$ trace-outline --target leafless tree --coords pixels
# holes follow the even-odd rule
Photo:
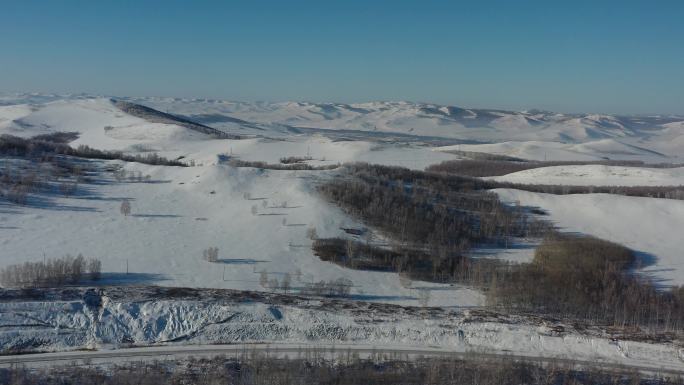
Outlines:
[[[268,288],[273,291],[277,290],[280,286],[277,278],[274,277],[270,279],[270,280],[268,283]]]
[[[260,273],[259,282],[261,287],[265,289],[268,289],[269,282],[268,275],[266,271],[262,270]]]
[[[424,307],[428,306],[430,299],[430,291],[427,289],[421,289],[419,290],[418,291],[418,298],[420,305]]]
[[[100,279],[101,277],[101,261],[93,258],[90,258],[87,262],[87,268],[88,272],[90,275],[90,279],[96,281]]]
[[[412,281],[407,273],[403,272],[402,272],[398,274],[399,276],[400,285],[404,288],[409,289],[407,288],[411,288],[412,284]]]
[[[127,217],[131,212],[131,204],[129,200],[128,199],[124,199],[121,204],[120,209],[121,214],[122,214]]]
[[[281,288],[284,293],[286,293],[290,290],[291,284],[291,275],[288,273],[286,273],[283,278],[281,284]]]
[[[210,262],[217,262],[218,260],[218,251],[219,251],[218,247],[210,247],[204,250],[203,251],[203,259]]]

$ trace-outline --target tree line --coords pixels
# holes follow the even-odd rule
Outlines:
[[[507,206],[500,202],[496,194],[486,191],[482,181],[472,178],[458,178],[395,167],[360,164],[345,165],[343,175],[320,185],[317,190],[326,198],[339,206],[351,215],[389,236],[393,243],[392,248],[396,255],[385,253],[379,258],[373,258],[376,265],[381,260],[389,261],[386,267],[400,271],[407,269],[431,270],[430,279],[438,281],[452,279],[456,276],[458,267],[472,244],[481,243],[496,243],[506,247],[515,237],[542,236],[552,229],[549,223],[524,215],[524,208]],[[325,247],[340,248],[339,242],[322,240],[315,245],[320,255]]]
[[[492,159],[478,157],[477,159],[450,160],[429,166],[425,170],[431,172],[436,172],[475,177],[501,176],[515,172],[539,168],[555,166],[582,165],[595,165],[616,166],[637,167],[660,168],[671,168],[684,166],[683,164],[667,163],[648,164],[642,161],[622,160],[573,161],[535,161],[519,159],[496,158]]]
[[[99,280],[101,276],[101,261],[94,258],[87,258],[80,254],[75,257],[68,255],[61,258],[49,259],[38,262],[27,262],[20,264],[10,265],[4,268],[0,269],[0,283],[4,287],[33,288],[40,287],[54,287],[77,284],[84,278],[92,280]]]
[[[682,378],[655,374],[645,375],[627,368],[620,370],[610,370],[597,367],[587,367],[576,369],[571,366],[553,362],[542,365],[511,358],[486,358],[474,354],[464,359],[436,358],[425,358],[409,359],[395,354],[378,351],[367,358],[362,358],[355,352],[338,353],[333,359],[326,358],[324,349],[302,349],[296,357],[281,358],[274,354],[247,351],[235,357],[192,358],[188,360],[159,361],[101,365],[69,365],[31,369],[18,366],[0,368],[0,383],[11,385],[145,385],[172,384],[199,385],[233,384],[248,385],[308,385],[312,384],[331,385],[384,385],[388,384],[419,385],[473,384],[484,385],[557,385],[561,384],[586,385],[666,385],[682,384]]]
[[[590,164],[658,168],[667,168],[680,167],[684,165],[671,163],[649,164],[639,161],[550,161],[496,160],[484,159],[482,160],[451,160],[427,167],[425,171],[438,174],[453,178],[472,178],[505,175],[514,172],[530,169],[553,166],[566,165],[585,165]],[[557,195],[578,194],[601,193],[631,196],[669,199],[684,200],[684,186],[585,186],[534,184],[523,184],[499,181],[481,180],[482,184],[474,184],[479,188],[489,189],[506,188]]]
[[[316,166],[296,161],[291,162],[286,158],[282,158],[287,161],[276,164],[269,163],[262,161],[248,161],[232,158],[226,163],[233,167],[250,167],[263,169],[280,170],[332,170],[340,167],[340,164],[322,165]]]
[[[464,178],[392,167],[357,164],[346,167],[342,175],[319,186],[321,194],[351,215],[383,233],[389,240],[389,247],[380,247],[368,242],[339,239],[314,239],[312,250],[321,259],[354,269],[395,271],[405,277],[429,281],[462,283],[478,287],[485,291],[489,304],[511,311],[527,312],[605,325],[640,327],[650,332],[666,333],[670,332],[681,333],[684,329],[684,287],[676,287],[668,290],[656,288],[653,284],[632,274],[638,263],[634,253],[624,246],[591,237],[572,236],[559,233],[548,222],[533,218],[525,208],[503,205],[496,196],[484,190],[485,182],[470,178]],[[503,246],[520,236],[531,236],[544,238],[531,263],[511,264],[499,260],[469,258],[466,253],[472,244],[497,242]]]
[[[130,155],[119,151],[108,151],[98,150],[85,145],[80,145],[74,148],[65,143],[42,139],[41,136],[28,139],[5,134],[0,136],[0,154],[9,156],[38,158],[53,155],[62,155],[93,159],[114,160],[120,160],[130,162],[136,162],[153,165],[158,165],[188,167],[186,164],[178,160],[171,160],[160,156],[156,153]]]
[[[547,237],[535,251],[534,260],[530,263],[517,265],[491,264],[487,276],[480,282],[486,285],[486,293],[489,304],[507,309],[547,314],[564,319],[573,319],[621,327],[636,326],[651,332],[681,332],[684,328],[684,287],[675,287],[668,290],[657,288],[648,281],[635,276],[631,271],[636,265],[637,260],[632,250],[614,243],[594,238],[555,233]]]
[[[57,157],[45,157],[38,161],[19,159],[6,159],[0,166],[0,194],[11,202],[19,204],[26,204],[29,194],[41,191],[55,191],[66,196],[70,196],[76,193],[80,182],[88,182],[88,172],[92,171],[91,165],[84,162],[79,162]]]

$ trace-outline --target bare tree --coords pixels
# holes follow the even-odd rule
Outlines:
[[[261,287],[265,289],[267,289],[269,284],[268,275],[266,271],[262,270],[260,273],[259,282]]]
[[[317,231],[315,227],[312,226],[307,229],[307,238],[312,239],[310,240],[315,240],[318,238]]]
[[[418,298],[420,305],[424,307],[428,306],[430,299],[430,291],[427,289],[421,289],[419,290],[418,291]]]
[[[90,258],[87,263],[87,269],[90,275],[90,279],[94,281],[100,280],[101,276],[101,261],[93,258]]]
[[[252,215],[257,215],[258,213],[258,209],[257,205],[253,205],[251,208],[251,211]]]
[[[412,282],[412,281],[407,273],[403,272],[401,272],[400,274],[399,272],[399,277],[400,285],[404,288],[411,288]]]
[[[290,290],[291,286],[291,277],[290,273],[286,273],[283,278],[282,282],[281,283],[281,290],[285,293],[286,293]]]
[[[217,262],[218,260],[218,251],[219,251],[218,247],[210,247],[204,250],[203,251],[203,259],[210,262]]]
[[[279,288],[279,284],[278,279],[274,277],[268,283],[268,287],[273,291],[277,290]]]
[[[121,204],[120,209],[121,214],[122,214],[127,217],[131,212],[131,205],[129,200],[128,199],[124,199]]]

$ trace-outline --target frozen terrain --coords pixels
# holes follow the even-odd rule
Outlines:
[[[526,206],[538,207],[548,212],[550,219],[565,231],[587,234],[625,245],[638,252],[642,267],[639,271],[651,278],[657,283],[667,286],[684,284],[682,248],[683,243],[681,230],[684,226],[684,201],[678,200],[634,197],[606,194],[553,195],[509,189],[494,190],[503,201],[519,203]]]
[[[88,160],[93,169],[73,195],[30,196],[26,206],[0,199],[0,266],[81,253],[102,260],[104,298],[95,309],[80,298],[42,298],[0,301],[0,347],[54,350],[127,346],[131,344],[252,342],[256,341],[354,343],[407,346],[431,345],[458,350],[490,350],[557,357],[581,357],[627,363],[647,361],[681,366],[682,352],[671,343],[655,344],[610,340],[606,334],[555,330],[543,322],[475,315],[486,302],[481,291],[456,285],[402,281],[397,273],[346,269],[313,256],[307,230],[314,228],[320,237],[353,237],[343,229],[364,227],[315,192],[318,183],[336,175],[337,170],[297,171],[231,167],[228,158],[278,164],[283,157],[302,157],[310,166],[325,166],[357,161],[421,169],[441,161],[458,159],[465,152],[481,152],[537,160],[633,160],[649,162],[680,162],[684,117],[630,117],[480,110],[406,102],[378,102],[357,104],[236,102],[163,98],[124,98],[181,117],[176,123],[127,114],[108,97],[45,95],[0,95],[0,134],[28,137],[59,132],[76,132],[79,137],[69,144],[138,155],[154,152],[170,159],[180,159],[193,167],[153,166],[131,162]],[[642,268],[637,270],[664,286],[684,284],[681,231],[684,226],[684,201],[600,194],[552,195],[496,189],[502,200],[543,209],[562,230],[593,235],[626,245],[638,252]],[[276,303],[250,298],[210,300],[175,296],[137,299],[110,294],[126,285],[270,291],[261,281],[262,272],[280,281],[289,274],[294,292],[310,283],[345,278],[352,282],[350,301],[286,299]],[[684,184],[684,169],[579,165],[533,169],[493,178],[504,181],[541,184],[658,186]],[[537,240],[528,239],[506,248],[477,244],[469,255],[526,262],[532,259]],[[226,133],[218,138],[182,123],[184,118]],[[218,247],[218,263],[202,259],[204,248]],[[117,180],[112,169],[150,178]],[[123,216],[118,210],[123,199],[131,201],[131,216]],[[385,303],[404,306],[429,305],[443,309],[391,307]],[[13,160],[0,160],[0,167],[14,167]],[[374,234],[376,243],[383,242],[382,234]]]
[[[402,288],[397,274],[349,270],[320,260],[313,255],[306,232],[309,227],[315,227],[320,237],[343,236],[342,227],[361,227],[338,209],[322,200],[312,190],[311,171],[278,171],[231,167],[223,165],[184,168],[128,163],[125,170],[151,176],[150,182],[118,182],[105,172],[97,183],[83,185],[81,193],[69,198],[55,197],[50,205],[30,205],[3,210],[0,215],[2,258],[1,265],[42,260],[44,253],[53,256],[82,254],[103,260],[103,271],[109,272],[110,282],[126,281],[173,286],[204,287],[262,290],[259,280],[261,270],[280,280],[287,273],[302,280],[292,284],[296,287],[315,281],[348,278],[355,284],[352,293],[359,298],[400,303],[417,303],[417,290]],[[481,304],[481,296],[473,290],[418,283],[417,286],[435,286],[432,301],[444,305],[472,306]],[[219,247],[219,263],[210,263],[202,259],[202,251],[209,247]],[[120,201],[125,198],[131,202],[132,215],[125,217],[119,213]],[[250,213],[255,206],[258,214]],[[127,269],[132,275],[124,275]]]
[[[142,282],[178,286],[259,289],[258,276],[262,269],[280,278],[284,273],[297,274],[309,281],[349,277],[354,283],[353,293],[361,298],[398,303],[416,303],[416,290],[402,287],[396,274],[352,271],[319,260],[311,254],[306,228],[315,227],[321,237],[342,235],[341,227],[361,226],[314,194],[316,178],[332,172],[234,169],[221,163],[221,156],[278,164],[280,157],[310,156],[308,163],[315,166],[360,161],[420,169],[443,160],[458,159],[450,150],[487,152],[531,159],[574,160],[624,159],[665,162],[679,158],[647,149],[648,144],[669,140],[683,129],[680,117],[649,117],[641,118],[593,116],[582,118],[547,113],[471,110],[411,103],[367,103],[355,105],[298,103],[251,103],[163,98],[127,98],[241,136],[245,139],[217,139],[179,124],[157,123],[125,113],[106,97],[43,95],[4,95],[0,100],[0,133],[25,137],[63,131],[77,132],[80,136],[70,144],[141,155],[153,151],[169,158],[182,158],[196,167],[182,168],[121,163],[126,171],[150,175],[150,183],[116,182],[108,172],[99,173],[100,183],[82,186],[78,194],[70,198],[53,197],[50,204],[9,207],[4,201],[0,217],[1,265],[77,253],[102,259],[104,270],[116,281],[127,266]],[[591,222],[578,215],[575,222],[551,215],[561,226],[618,241],[645,252],[669,271],[650,266],[648,272],[667,282],[679,282],[676,232],[680,202],[606,196],[606,202],[620,201],[611,207],[602,207],[591,197],[548,197],[543,202],[521,199],[522,203],[553,209],[553,202],[570,202],[567,210],[595,215]],[[683,169],[656,169],[591,165],[550,167],[517,172],[496,179],[522,183],[642,185],[679,185],[684,179]],[[433,289],[430,304],[470,306],[482,304],[481,294],[464,288]],[[534,244],[508,249],[482,247],[472,250],[474,256],[493,256],[521,262],[532,258]],[[666,223],[653,242],[634,233],[642,217]],[[202,249],[218,246],[223,263],[213,265],[201,259]],[[123,197],[132,201],[133,215],[126,219],[117,212]],[[512,136],[521,139],[529,134],[531,141],[506,142]],[[457,138],[464,143],[437,147]],[[538,195],[513,192],[524,198]],[[115,162],[99,162],[100,169]],[[258,215],[251,215],[252,206],[257,206]],[[616,210],[623,202],[630,209]]]
[[[380,348],[429,346],[447,351],[504,352],[514,355],[567,359],[582,357],[598,363],[602,362],[682,369],[683,352],[670,342],[657,344],[618,339],[598,329],[580,332],[557,322],[511,316],[506,317],[479,311],[451,312],[435,309],[400,308],[356,302],[296,298],[235,293],[180,291],[150,291],[131,289],[110,289],[98,294],[72,290],[65,294],[51,293],[52,300],[23,299],[19,298],[0,303],[0,341],[4,350],[30,349],[38,351],[88,349],[149,345],[239,343],[258,342],[344,345],[355,344]]]

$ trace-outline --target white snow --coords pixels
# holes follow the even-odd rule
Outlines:
[[[240,140],[218,140],[174,124],[153,123],[121,112],[107,97],[32,95],[0,96],[0,133],[26,137],[60,131],[77,131],[80,137],[70,144],[137,154],[153,151],[168,158],[182,157],[197,166],[185,168],[114,162],[93,162],[99,166],[120,164],[128,171],[151,176],[151,182],[116,182],[110,174],[94,176],[98,183],[81,183],[79,192],[71,198],[57,196],[22,207],[0,200],[0,266],[78,253],[103,260],[104,283],[133,283],[191,287],[260,290],[259,271],[279,279],[290,272],[295,287],[319,280],[351,279],[354,299],[417,306],[418,289],[430,289],[429,305],[467,307],[483,305],[483,294],[465,287],[414,282],[412,288],[402,287],[397,274],[349,270],[314,257],[305,230],[314,226],[321,237],[344,235],[340,227],[362,226],[314,193],[317,181],[336,171],[275,171],[230,167],[219,162],[220,153],[244,160],[277,163],[281,157],[310,155],[312,166],[358,161],[421,169],[444,160],[457,159],[452,150],[494,153],[536,160],[586,160],[623,159],[662,162],[677,161],[684,144],[684,118],[632,118],[597,115],[572,115],[484,110],[466,110],[455,107],[405,102],[375,102],[352,104],[288,102],[277,103],[161,98],[128,99],[165,111],[207,120],[206,124],[249,138]],[[84,329],[83,342],[100,344],[126,335],[142,343],[156,343],[202,329],[195,341],[301,341],[309,339],[387,345],[427,345],[567,356],[593,357],[624,362],[646,360],[675,363],[678,354],[672,346],[619,342],[582,335],[550,336],[542,326],[423,318],[385,319],[375,324],[371,316],[361,319],[349,315],[282,306],[283,320],[273,320],[273,313],[265,304],[202,304],[162,300],[156,303],[107,303],[101,317],[105,329],[95,330],[92,317],[78,301],[28,304],[0,303],[0,321],[11,325],[22,314],[33,314],[50,325]],[[503,200],[543,208],[563,230],[588,234],[627,245],[638,252],[645,266],[640,271],[664,286],[684,284],[681,230],[684,226],[684,201],[595,194],[558,196],[513,190],[495,190]],[[681,185],[684,180],[684,169],[657,169],[605,166],[563,166],[529,170],[495,178],[512,182],[587,185]],[[532,259],[534,241],[503,250],[480,245],[471,255],[523,262]],[[218,246],[220,264],[202,260],[202,249]],[[123,198],[131,200],[133,216],[125,217],[118,212]],[[32,330],[6,330],[2,336],[10,339]],[[430,147],[460,142],[456,138],[483,143]],[[54,348],[67,348],[73,341],[56,341]],[[240,315],[222,327],[215,324],[233,315]],[[57,338],[53,328],[43,336]],[[465,342],[458,337],[458,330],[465,331]],[[259,215],[250,213],[255,204]]]
[[[613,139],[602,139],[576,143],[553,142],[533,140],[527,141],[507,141],[483,144],[469,144],[453,145],[436,148],[435,151],[441,151],[445,152],[454,151],[480,152],[538,161],[585,161],[614,159],[625,160],[638,160],[657,163],[671,161],[670,158],[638,146],[626,144]]]
[[[52,257],[78,253],[102,259],[104,272],[116,273],[114,280],[130,280],[171,286],[208,287],[260,290],[259,272],[263,270],[279,280],[287,273],[303,276],[299,286],[306,282],[349,278],[355,285],[352,292],[360,298],[396,303],[417,304],[417,291],[401,287],[397,274],[350,270],[320,260],[312,254],[310,240],[306,238],[307,227],[315,227],[320,237],[345,235],[340,227],[360,226],[333,206],[321,200],[313,191],[309,180],[312,172],[270,171],[217,165],[188,168],[126,164],[126,171],[151,175],[151,183],[128,182],[118,183],[110,176],[105,184],[87,186],[87,195],[68,198],[59,197],[51,204],[40,207],[27,206],[0,213],[0,227],[5,235],[0,241],[2,266],[29,260],[41,260],[44,253]],[[431,299],[433,304],[469,306],[482,304],[482,296],[473,290],[425,283],[415,283],[419,286],[435,287]],[[218,247],[224,263],[213,264],[202,260],[202,251],[209,247]],[[130,199],[133,214],[126,218],[118,212],[122,198]],[[126,271],[126,264],[133,275],[129,277],[120,275]],[[260,215],[251,215],[251,206],[256,206]],[[250,193],[253,200],[244,199],[243,193]]]
[[[681,369],[682,363],[678,348],[670,343],[657,344],[631,341],[612,341],[605,336],[584,335],[569,329],[561,335],[555,335],[546,324],[534,325],[513,317],[500,322],[466,314],[436,313],[429,317],[398,312],[391,313],[366,309],[325,311],[315,306],[275,305],[256,301],[186,300],[111,300],[105,296],[103,306],[95,310],[87,308],[81,301],[21,302],[0,302],[1,341],[4,346],[18,346],[37,339],[45,350],[72,350],[82,348],[114,348],[129,344],[137,345],[241,343],[255,342],[284,344],[309,343],[336,345],[349,344],[402,349],[418,346],[426,346],[447,351],[504,352],[515,355],[552,357]]]

